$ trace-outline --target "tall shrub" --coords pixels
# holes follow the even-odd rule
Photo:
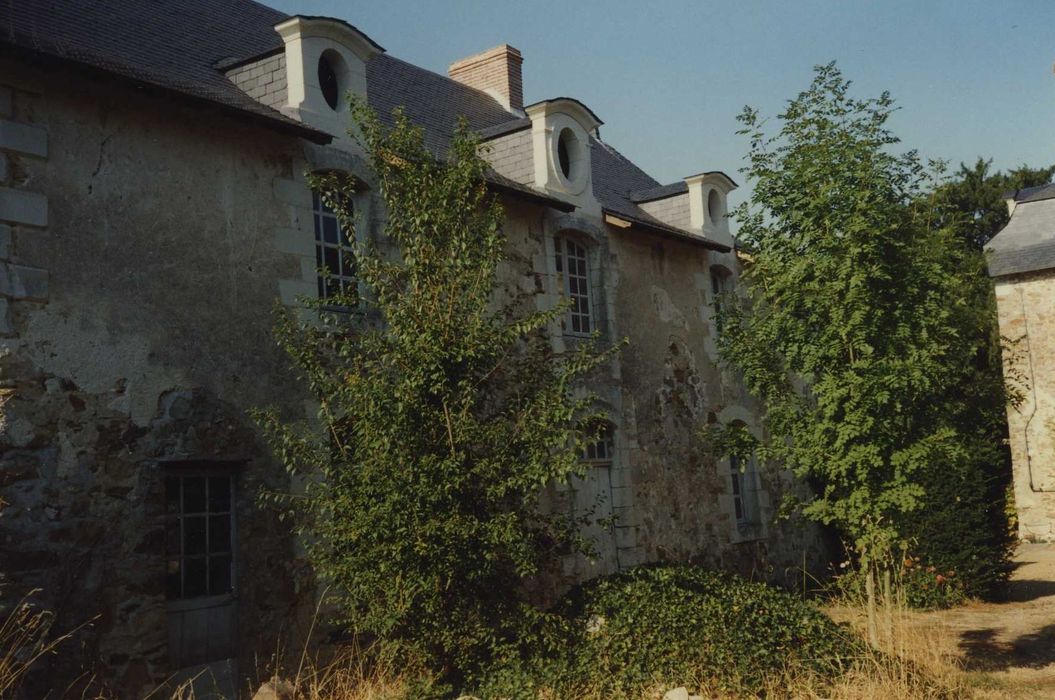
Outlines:
[[[987,289],[980,286],[981,254],[937,216],[927,169],[916,153],[894,154],[898,140],[886,126],[895,105],[889,95],[859,100],[834,63],[818,68],[810,88],[792,99],[774,124],[747,107],[740,117],[750,145],[745,172],[755,185],[752,200],[738,208],[739,239],[749,250],[747,303],[725,303],[721,352],[726,361],[742,369],[748,388],[765,403],[768,440],[759,448],[764,457],[778,460],[812,483],[817,496],[802,506],[806,515],[837,527],[865,566],[892,561],[903,545],[924,549],[936,563],[956,562],[971,591],[982,592],[1007,573],[1007,530],[995,525],[1003,509],[992,466],[1001,462],[990,428],[1003,408],[1003,386],[994,363],[978,359],[991,351],[992,306]]]
[[[305,475],[306,493],[292,497],[310,554],[350,629],[392,642],[413,652],[449,680],[457,681],[489,659],[513,653],[537,630],[543,616],[524,601],[524,580],[545,571],[558,555],[583,546],[569,517],[541,512],[539,498],[544,486],[579,472],[579,445],[590,437],[589,399],[571,399],[573,382],[606,359],[587,343],[562,357],[554,354],[545,332],[567,309],[534,310],[534,299],[496,299],[496,275],[505,247],[502,209],[488,190],[478,143],[463,124],[455,133],[446,158],[437,158],[424,145],[422,132],[398,112],[390,129],[361,105],[355,109],[358,127],[387,214],[381,241],[355,243],[360,289],[322,301],[304,300],[312,312],[304,321],[283,313],[277,336],[305,379],[319,407],[317,428],[285,425],[274,412],[259,415],[276,450],[291,471]],[[351,191],[348,182],[330,177],[316,182],[326,202],[339,211]]]

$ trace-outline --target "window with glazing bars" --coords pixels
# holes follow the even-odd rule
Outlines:
[[[587,444],[583,449],[581,457],[583,462],[591,466],[602,467],[611,467],[613,460],[614,447],[613,438],[613,431],[611,425],[605,425],[600,432],[596,440]]]
[[[573,334],[586,335],[592,332],[593,326],[591,307],[588,252],[585,247],[568,238],[556,237],[555,245],[556,270],[562,281],[564,295],[571,301],[571,307],[564,323],[565,331]]]
[[[233,482],[231,475],[170,475],[165,478],[167,574],[167,599],[176,600],[229,593],[232,589],[233,571]]]
[[[355,290],[355,262],[352,244],[347,232],[343,230],[336,214],[323,200],[318,193],[313,192],[313,212],[317,268],[319,269],[318,283],[318,297],[324,299]],[[347,204],[351,216],[351,201]]]

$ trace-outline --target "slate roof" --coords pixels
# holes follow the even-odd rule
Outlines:
[[[273,27],[290,16],[250,0],[0,0],[0,50],[32,55],[36,60],[71,63],[229,110],[320,143],[330,142],[331,136],[304,125],[251,98],[226,77],[224,70],[281,51],[283,42]],[[368,103],[387,121],[395,107],[401,106],[412,121],[424,127],[427,145],[437,154],[444,154],[459,116],[466,116],[472,128],[491,138],[530,126],[530,121],[509,111],[485,93],[381,52],[367,62]],[[664,187],[606,143],[590,138],[594,193],[604,209],[634,223],[636,227],[678,236],[722,251],[727,247],[660,222],[637,206],[634,193],[651,192]],[[498,189],[521,194],[566,210],[573,206],[542,192],[494,173],[492,183]],[[684,187],[684,182],[667,187]]]
[[[1055,268],[1055,185],[1036,188],[1017,204],[1009,222],[986,246],[989,276],[996,277]]]
[[[1008,194],[1011,195],[1004,198],[1012,198],[1018,203],[1041,201],[1041,200],[1055,198],[1055,184],[1047,184],[1021,189]]]
[[[232,83],[217,66],[230,65],[278,50],[283,44],[273,27],[288,16],[250,0],[181,0],[174,2],[150,2],[141,0],[0,0],[0,47],[33,54],[37,59],[70,62],[125,78],[131,81],[240,112],[318,142],[329,142],[329,136],[308,127],[251,98]]]

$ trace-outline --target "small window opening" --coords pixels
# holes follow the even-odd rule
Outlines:
[[[595,441],[588,443],[583,449],[581,456],[582,462],[595,467],[612,467],[614,449],[613,436],[613,429],[611,425],[606,423],[599,432]]]
[[[717,224],[723,215],[722,207],[721,196],[717,190],[711,189],[708,196],[708,215],[712,223]]]
[[[723,270],[712,267],[710,271],[715,329],[719,335],[722,330],[722,324],[723,300],[728,291],[728,274]]]
[[[230,593],[232,589],[233,543],[233,478],[229,475],[208,476],[198,475],[173,475],[165,477],[167,576],[166,592],[168,600],[179,600]]]
[[[736,456],[730,456],[729,460],[734,512],[737,524],[741,528],[756,526],[759,522],[757,462],[753,454],[745,462]]]
[[[571,169],[567,141],[562,134],[558,142],[558,154],[559,164],[561,171],[565,177],[570,179]]]
[[[320,87],[325,100],[332,110],[337,110],[340,97],[339,83],[336,70],[331,56],[328,52],[320,56],[318,67],[318,78]]]

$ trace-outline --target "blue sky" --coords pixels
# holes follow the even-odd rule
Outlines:
[[[813,66],[835,60],[863,98],[889,89],[902,109],[891,123],[906,148],[917,148],[924,157],[973,162],[978,155],[992,158],[997,168],[1055,163],[1055,3],[1047,0],[888,0],[880,3],[848,0],[698,0],[694,2],[569,0],[411,1],[263,0],[287,13],[335,16],[351,22],[399,58],[444,74],[452,61],[501,43],[509,43],[522,51],[526,102],[567,95],[583,100],[605,122],[600,135],[664,184],[704,170],[724,170],[739,182],[745,145],[734,118],[747,103],[771,115],[811,81]]]

